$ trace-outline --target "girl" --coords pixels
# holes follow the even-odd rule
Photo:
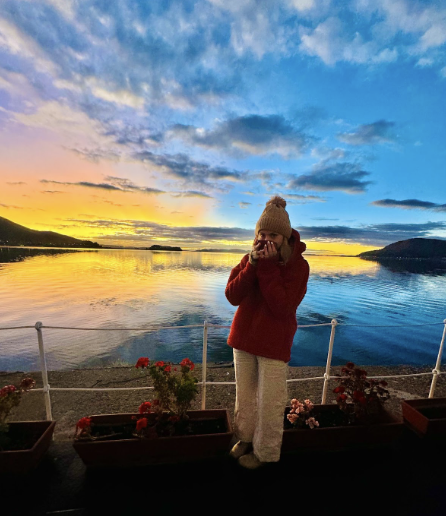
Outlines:
[[[237,308],[227,342],[233,349],[236,381],[235,432],[239,440],[229,453],[244,467],[254,469],[265,463],[279,461],[282,442],[284,411],[287,399],[287,364],[290,359],[292,342],[297,329],[296,310],[306,293],[309,271],[309,265],[302,255],[306,248],[297,231],[291,228],[285,199],[275,196],[268,202],[255,228],[255,238],[251,253],[243,257],[241,261],[231,272],[225,291],[228,301]],[[268,241],[265,246],[260,240]]]

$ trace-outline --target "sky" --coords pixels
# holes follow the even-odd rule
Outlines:
[[[0,9],[0,216],[36,230],[49,230],[107,245],[146,247],[155,244],[173,245],[188,249],[247,249],[253,241],[255,224],[270,196],[280,195],[286,199],[291,222],[313,254],[355,254],[410,238],[446,238],[446,5],[443,0],[196,0],[192,1],[100,0],[1,0]]]

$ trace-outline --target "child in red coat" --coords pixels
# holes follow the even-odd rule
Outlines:
[[[256,226],[254,244],[250,254],[245,256],[231,272],[225,291],[228,302],[238,307],[233,321],[227,343],[233,347],[236,382],[235,429],[239,440],[230,453],[242,466],[253,469],[267,462],[279,461],[282,441],[284,409],[287,401],[287,364],[290,359],[292,343],[297,328],[296,311],[306,292],[309,273],[309,265],[302,255],[306,248],[297,231],[291,228],[285,200],[277,196],[269,200]],[[263,247],[259,240],[266,240],[267,244]]]

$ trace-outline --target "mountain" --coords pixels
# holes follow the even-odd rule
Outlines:
[[[50,231],[39,231],[30,229],[15,223],[5,218],[0,217],[0,245],[8,246],[53,247],[58,247],[101,248],[99,244],[91,241],[81,240]]]
[[[410,258],[414,259],[418,258],[439,260],[437,259],[446,259],[446,240],[419,238],[405,240],[396,242],[378,250],[373,250],[359,254],[358,257],[367,259],[384,258]]]

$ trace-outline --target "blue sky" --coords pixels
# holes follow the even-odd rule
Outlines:
[[[47,229],[104,243],[139,245],[167,242],[187,248],[246,246],[252,238],[253,227],[270,195],[280,194],[287,200],[291,221],[313,252],[352,252],[414,237],[446,238],[446,105],[446,3],[439,1],[379,0],[372,1],[286,0],[282,1],[214,0],[155,2],[139,1],[3,0],[0,10],[0,123],[1,139],[0,216],[37,229]]]

